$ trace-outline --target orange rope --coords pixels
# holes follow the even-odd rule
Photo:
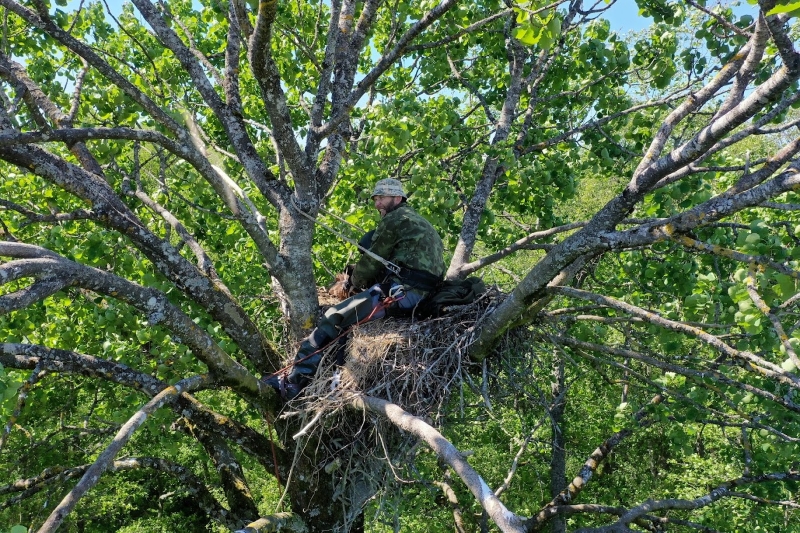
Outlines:
[[[271,374],[267,377],[275,376],[289,371],[295,364],[303,362],[317,354],[331,344],[348,334],[354,328],[371,320],[375,313],[380,309],[386,309],[392,304],[403,299],[403,297],[398,298],[392,297],[386,297],[378,303],[367,317],[357,322],[342,332],[336,337],[323,346],[312,352],[301,359],[292,361],[291,363]]]

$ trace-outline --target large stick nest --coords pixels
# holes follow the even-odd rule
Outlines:
[[[386,399],[415,415],[435,419],[441,407],[445,404],[454,385],[460,383],[462,367],[466,364],[465,353],[474,340],[472,334],[476,327],[494,309],[501,299],[500,291],[493,287],[471,304],[448,308],[443,316],[424,320],[409,318],[387,318],[356,326],[349,332],[344,349],[344,366],[336,366],[336,353],[342,346],[334,342],[325,349],[325,356],[315,379],[292,406],[307,411],[335,411],[347,403],[354,392]]]
[[[474,340],[473,332],[503,299],[499,289],[491,288],[472,304],[450,308],[443,316],[426,320],[391,318],[377,320],[352,328],[344,347],[345,361],[342,367],[336,366],[336,352],[342,348],[336,341],[325,349],[323,361],[314,380],[297,399],[286,405],[283,417],[299,416],[302,429],[294,437],[299,442],[313,438],[323,455],[318,455],[321,472],[337,477],[340,488],[336,496],[358,511],[363,503],[378,491],[392,485],[398,477],[398,467],[413,462],[413,439],[398,431],[386,421],[372,414],[357,412],[349,407],[353,395],[362,394],[384,398],[436,426],[444,415],[451,393],[458,390],[464,378],[469,381],[467,350]]]

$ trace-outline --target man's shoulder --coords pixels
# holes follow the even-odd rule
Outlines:
[[[386,223],[386,229],[393,233],[400,233],[403,237],[413,239],[428,238],[438,237],[438,233],[431,223],[407,204],[403,204],[383,218]]]
[[[384,221],[388,224],[398,224],[419,223],[428,225],[429,223],[425,218],[416,211],[413,207],[406,203],[403,203],[384,217]]]

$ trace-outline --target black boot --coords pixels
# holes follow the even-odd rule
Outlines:
[[[286,401],[292,400],[298,396],[302,390],[302,387],[298,384],[288,382],[286,373],[282,373],[271,375],[265,378],[261,378],[263,383],[275,389],[283,400]]]
[[[262,380],[263,383],[274,388],[285,401],[291,400],[298,396],[302,390],[313,378],[322,358],[322,352],[325,347],[333,338],[322,328],[318,327],[302,342],[294,360],[292,368],[288,375],[284,372],[270,376]]]

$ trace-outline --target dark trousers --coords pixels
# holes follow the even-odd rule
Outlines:
[[[343,339],[347,330],[355,324],[382,318],[389,312],[405,310],[410,312],[425,295],[425,293],[412,289],[405,292],[403,297],[385,308],[382,304],[384,296],[379,283],[367,290],[357,294],[329,308],[312,333],[302,342],[296,355],[294,365],[286,381],[304,386],[312,379],[321,361],[323,349],[335,339],[339,338]],[[392,290],[399,284],[392,284]]]

